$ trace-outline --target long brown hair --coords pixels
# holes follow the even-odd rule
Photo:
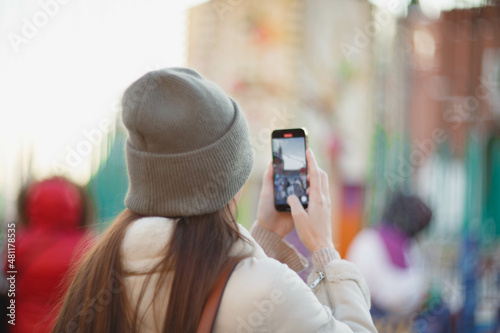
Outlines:
[[[235,219],[228,205],[217,212],[198,216],[178,217],[170,242],[165,247],[165,257],[151,272],[160,272],[156,292],[165,281],[167,273],[173,271],[174,275],[162,332],[195,332],[199,323],[203,306],[221,271],[227,266],[232,265],[243,257],[229,257],[229,252],[236,241],[240,240],[250,243],[239,231]],[[129,304],[124,285],[124,274],[120,256],[120,249],[127,227],[141,216],[126,209],[114,222],[94,247],[78,266],[61,308],[53,332],[137,332],[141,321],[137,312],[152,274],[145,279],[137,304]]]

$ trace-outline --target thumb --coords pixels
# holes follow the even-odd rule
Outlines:
[[[300,202],[297,196],[296,195],[292,195],[287,198],[287,202],[291,209],[291,213],[294,220],[300,220],[301,223],[303,221],[302,220],[307,218],[307,213]]]

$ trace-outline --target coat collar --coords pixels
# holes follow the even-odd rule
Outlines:
[[[164,217],[143,217],[133,222],[128,228],[121,245],[121,254],[124,272],[128,274],[141,274],[149,272],[162,260],[165,253],[165,249],[169,242],[177,220]],[[265,258],[266,256],[264,252],[244,227],[238,224],[239,230],[241,234],[251,241],[251,245],[242,241],[238,241],[231,250],[231,256],[240,255],[246,253],[250,253],[250,257]]]

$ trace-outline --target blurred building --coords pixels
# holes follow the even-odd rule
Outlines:
[[[433,209],[434,220],[423,242],[433,293],[444,300],[454,315],[462,314],[458,325],[466,330],[472,326],[486,327],[494,321],[500,297],[499,282],[500,190],[500,17],[498,1],[485,1],[477,8],[464,8],[443,12],[437,20],[424,17],[415,0],[408,8],[374,7],[366,0],[278,0],[274,1],[248,0],[216,0],[192,8],[189,14],[188,65],[217,83],[239,102],[249,119],[256,158],[256,168],[242,199],[245,219],[252,221],[263,163],[271,158],[270,135],[274,128],[308,127],[310,145],[330,175],[333,203],[333,220],[337,246],[342,254],[362,225],[377,222],[386,197],[396,189],[405,189],[420,194]],[[403,2],[388,2],[403,7]],[[398,18],[395,12],[408,14]]]
[[[266,1],[256,0],[236,1],[219,0],[207,2],[191,9],[189,14],[188,65],[218,84],[240,103],[249,121],[256,160],[254,173],[244,195],[248,195],[247,205],[253,205],[245,220],[254,219],[257,191],[265,164],[271,158],[270,143],[271,131],[278,128],[306,127],[309,132],[309,144],[314,149],[322,165],[329,170],[333,198],[339,198],[334,203],[333,221],[343,221],[335,226],[341,253],[361,226],[363,191],[368,168],[373,128],[373,75],[372,52],[373,38],[365,36],[372,22],[373,8],[367,1],[339,0],[286,0]]]
[[[500,188],[498,184],[500,176],[500,112],[500,7],[493,2],[490,6],[456,9],[442,13],[438,20],[430,20],[424,16],[417,5],[409,6],[407,17],[398,20],[394,38],[387,36],[378,43],[376,59],[383,69],[377,73],[377,80],[384,88],[377,91],[376,104],[377,127],[374,139],[373,166],[367,200],[366,219],[374,222],[379,218],[383,200],[395,189],[401,188],[419,193],[433,209],[434,217],[432,225],[422,244],[425,250],[429,276],[435,292],[446,301],[451,310],[460,318],[457,325],[467,331],[489,327],[497,320],[500,295],[498,283],[500,276],[500,262],[497,258],[500,251]]]
[[[377,74],[377,79],[385,86],[377,94],[377,121],[378,127],[375,144],[374,184],[380,184],[379,189],[385,191],[400,187],[416,187],[425,195],[435,191],[448,191],[455,201],[465,200],[466,188],[476,186],[481,194],[467,201],[470,205],[495,200],[499,194],[486,184],[497,181],[498,176],[494,167],[497,158],[500,112],[500,89],[499,84],[500,62],[499,7],[487,7],[468,9],[458,9],[448,12],[443,12],[439,20],[433,21],[424,17],[417,6],[412,6],[407,18],[399,20],[395,37],[390,44],[380,51],[377,58],[385,69]],[[435,159],[447,159],[446,173],[437,176],[444,182],[450,177],[463,178],[455,181],[455,188],[449,188],[445,185],[430,189],[426,180],[436,176],[431,174],[437,168]],[[487,214],[498,220],[498,213],[489,203],[480,209],[489,210]],[[445,221],[440,231],[458,233],[457,225],[447,225]],[[452,216],[456,220],[462,220],[468,212],[464,205],[463,211]],[[467,183],[469,173],[475,173],[477,182]],[[440,202],[439,206],[449,206],[448,202]],[[469,160],[472,164],[465,168]]]

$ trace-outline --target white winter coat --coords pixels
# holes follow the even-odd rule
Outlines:
[[[362,276],[354,265],[339,258],[335,249],[322,249],[313,254],[313,261],[317,270],[324,270],[326,277],[313,291],[289,266],[297,270],[304,268],[304,260],[293,247],[274,234],[264,229],[254,226],[251,236],[246,229],[240,226],[240,231],[253,242],[253,246],[239,241],[232,250],[232,254],[251,253],[251,257],[245,259],[238,264],[227,284],[215,323],[214,332],[239,332],[243,333],[258,332],[281,332],[285,333],[298,332],[376,332],[369,312],[370,300],[368,289]],[[126,293],[130,303],[135,305],[147,272],[162,259],[164,246],[169,240],[176,220],[160,217],[145,217],[136,221],[128,228],[121,247],[122,262],[126,276],[125,281]],[[140,332],[159,332],[168,306],[168,297],[173,274],[168,276],[158,295],[153,294],[158,274],[153,274],[139,309]],[[309,283],[318,278],[318,272],[313,272],[309,277]],[[288,264],[284,264],[275,259],[268,257],[266,253]]]

